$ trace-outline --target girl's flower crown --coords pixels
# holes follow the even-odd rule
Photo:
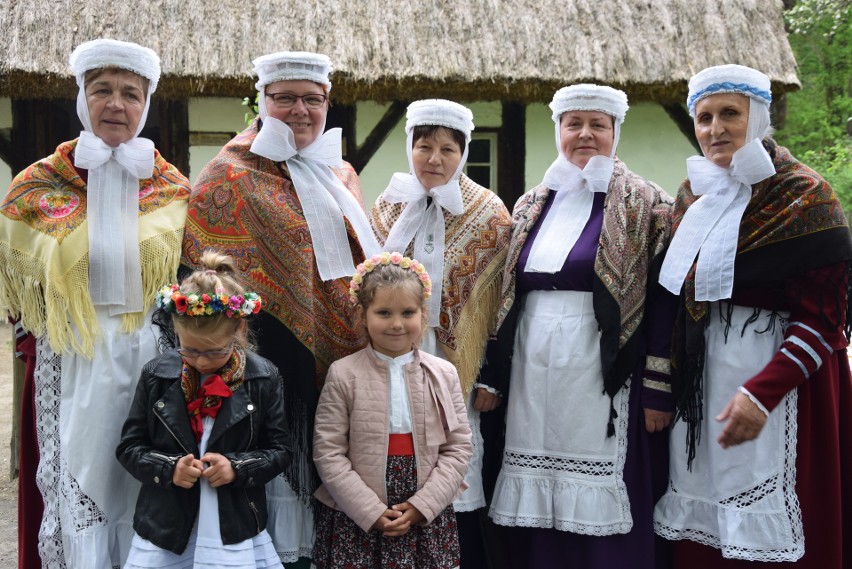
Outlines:
[[[424,300],[428,299],[431,295],[432,289],[432,284],[428,274],[422,264],[418,261],[404,256],[398,252],[384,252],[380,254],[372,256],[357,266],[356,271],[351,280],[349,291],[350,299],[353,304],[358,304],[358,297],[357,295],[366,274],[372,272],[376,267],[389,265],[393,264],[405,269],[413,271],[418,277],[424,289]]]
[[[179,285],[172,284],[162,287],[157,293],[155,302],[157,307],[169,313],[187,316],[208,316],[223,312],[227,318],[241,318],[257,313],[261,310],[262,302],[259,294],[248,292],[241,295],[227,295],[223,289],[219,289],[214,293],[197,293],[185,294],[181,293]]]

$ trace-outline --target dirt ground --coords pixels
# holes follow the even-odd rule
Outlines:
[[[17,480],[10,480],[10,450],[12,426],[13,392],[12,367],[13,356],[12,343],[13,331],[8,324],[0,323],[0,568],[9,569],[17,567]]]

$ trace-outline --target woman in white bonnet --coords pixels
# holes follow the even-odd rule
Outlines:
[[[176,277],[189,191],[188,180],[161,157],[150,140],[139,138],[160,76],[160,60],[152,50],[129,42],[101,39],[80,44],[69,60],[78,85],[77,111],[84,128],[78,139],[61,144],[53,154],[27,168],[14,179],[0,209],[0,305],[30,333],[19,345],[27,362],[24,409],[33,409],[34,423],[22,420],[22,464],[19,508],[24,512],[19,530],[19,566],[110,568],[124,563],[132,538],[132,519],[138,485],[113,457],[122,424],[127,414],[142,365],[156,355],[159,334],[150,321],[157,288]],[[40,504],[33,487],[36,481],[45,510],[39,519]],[[26,469],[39,456],[37,473]]]
[[[459,529],[462,566],[471,569],[487,566],[481,531],[481,516],[489,489],[483,483],[483,463],[485,452],[480,413],[490,413],[501,405],[508,379],[507,350],[496,343],[496,322],[502,284],[502,272],[511,229],[509,213],[497,194],[477,184],[463,173],[474,125],[471,110],[457,103],[442,99],[413,101],[408,107],[405,130],[409,172],[394,174],[387,189],[381,194],[371,213],[371,222],[385,250],[407,252],[423,263],[433,282],[433,291],[427,313],[428,323],[420,349],[451,361],[458,371],[473,436],[474,453],[464,481],[470,486],[453,504]]]
[[[674,541],[675,567],[688,569],[771,566],[841,569],[852,559],[852,536],[849,517],[852,507],[852,436],[852,382],[846,352],[849,329],[849,273],[852,251],[848,222],[833,191],[821,176],[796,160],[770,137],[771,83],[760,71],[739,65],[724,65],[703,70],[690,79],[687,103],[703,155],[688,159],[688,178],[680,188],[673,215],[673,238],[662,268],[660,282],[680,299],[674,335],[672,377],[678,412],[671,439],[671,484],[655,511],[656,531]]]
[[[514,340],[503,463],[489,513],[495,523],[506,526],[513,567],[665,568],[666,557],[657,547],[652,524],[653,504],[665,489],[667,429],[673,409],[668,386],[668,347],[672,312],[657,302],[656,274],[668,234],[671,199],[658,186],[632,173],[615,155],[622,124],[628,108],[626,94],[611,87],[583,84],[559,89],[551,102],[558,155],[541,184],[517,200],[513,213],[513,233],[504,277],[500,335],[513,334]],[[517,326],[512,325],[512,312],[518,312]]]
[[[268,485],[269,531],[284,562],[310,556],[313,540],[313,522],[307,505],[318,481],[313,470],[310,447],[316,404],[329,364],[364,347],[364,336],[354,328],[348,294],[349,278],[355,271],[355,263],[380,251],[363,207],[360,181],[352,166],[341,159],[341,129],[325,129],[330,102],[332,64],[328,57],[319,53],[287,51],[265,55],[254,60],[259,96],[259,117],[227,144],[201,172],[193,189],[183,247],[184,263],[197,268],[202,253],[211,246],[233,257],[252,288],[266,300],[256,321],[258,352],[278,366],[285,383],[296,450],[293,467],[287,472],[288,485],[281,476]]]

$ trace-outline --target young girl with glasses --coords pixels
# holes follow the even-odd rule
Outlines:
[[[134,537],[125,569],[164,567],[283,567],[265,528],[267,521],[265,483],[281,473],[292,457],[285,422],[283,382],[275,366],[249,349],[246,318],[260,311],[261,301],[258,295],[244,290],[231,257],[209,250],[202,255],[199,268],[179,285],[164,286],[157,295],[157,307],[171,314],[180,347],[164,353],[144,366],[132,406],[123,428],[116,456],[123,466],[142,483],[134,517]]]
[[[382,253],[359,264],[350,284],[350,298],[356,306],[356,317],[365,326],[370,346],[331,364],[317,407],[314,438],[314,461],[323,483],[315,495],[321,503],[316,516],[316,538],[312,560],[318,569],[358,567],[363,568],[448,569],[459,566],[459,544],[452,502],[464,488],[463,478],[472,452],[471,436],[456,369],[451,363],[416,349],[426,322],[425,307],[432,285],[422,264],[396,253]]]

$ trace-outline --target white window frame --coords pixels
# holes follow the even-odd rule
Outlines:
[[[496,193],[497,192],[498,170],[497,160],[498,156],[497,148],[498,142],[498,132],[496,131],[474,131],[472,134],[472,141],[485,139],[490,141],[490,154],[488,163],[480,162],[471,162],[469,161],[465,164],[464,171],[466,175],[469,166],[488,166],[490,169],[490,178],[488,188]]]

